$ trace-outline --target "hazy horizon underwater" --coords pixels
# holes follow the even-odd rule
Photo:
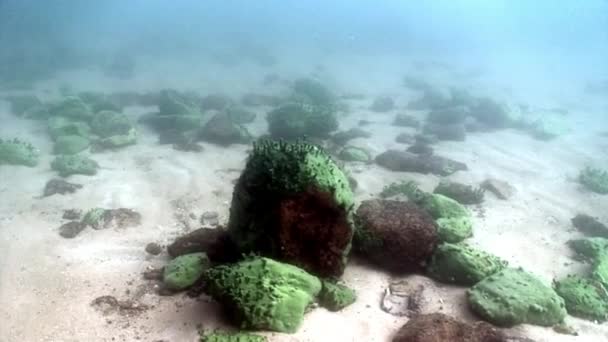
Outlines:
[[[0,341],[309,342],[479,342],[608,341],[608,1],[443,0],[425,1],[314,1],[0,0]]]

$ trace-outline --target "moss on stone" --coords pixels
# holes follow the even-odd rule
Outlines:
[[[481,188],[475,188],[469,185],[453,182],[442,181],[438,185],[433,192],[437,194],[440,194],[455,200],[461,204],[467,205],[474,204],[478,204],[482,202],[484,197],[484,190]]]
[[[565,301],[566,308],[569,314],[583,318],[603,322],[608,319],[608,292],[603,284],[595,279],[577,276],[568,276],[568,277],[554,283],[554,287],[556,291]]]
[[[470,215],[466,208],[456,201],[450,198],[440,194],[428,194],[428,196],[424,196],[424,198],[417,203],[429,212],[435,219],[446,218],[452,218],[465,217]]]
[[[608,287],[608,252],[602,252],[593,259],[591,277],[601,282],[604,286]]]
[[[102,110],[96,114],[91,123],[91,127],[94,133],[102,138],[105,138],[118,135],[123,135],[128,134],[129,131],[134,128],[131,122],[125,114],[114,111],[106,110]]]
[[[159,96],[158,105],[160,113],[164,115],[176,116],[181,115],[194,115],[196,114],[200,116],[199,104],[196,103],[196,99],[194,97],[187,94],[180,93],[174,90],[168,89],[160,91]]]
[[[241,251],[258,253],[292,263],[321,276],[334,276],[342,274],[350,248],[353,230],[352,218],[354,203],[353,196],[347,177],[325,152],[315,146],[302,142],[289,143],[264,140],[255,144],[246,166],[237,183],[234,190],[228,227],[229,235]]]
[[[93,208],[86,212],[86,213],[81,222],[86,225],[93,227],[95,229],[100,229],[103,222],[103,218],[106,211],[105,209],[101,208]]]
[[[19,140],[20,139],[4,140],[0,139],[0,165],[21,165],[30,167],[34,167],[38,164],[39,156],[39,152],[32,144]]]
[[[467,238],[471,237],[473,234],[473,227],[472,222],[470,216],[465,216],[461,217],[441,218],[436,220],[437,225],[438,229],[439,240],[443,242],[453,243],[457,243],[462,241]]]
[[[589,259],[594,259],[598,257],[602,254],[608,254],[608,239],[599,237],[588,237],[590,238],[576,239],[568,241],[568,245],[577,253]]]
[[[53,152],[56,154],[71,155],[76,154],[87,149],[89,146],[89,140],[86,138],[79,135],[65,135],[56,137]]]
[[[590,168],[592,167],[587,167],[580,172],[578,180],[584,187],[591,191],[601,194],[608,194],[608,171],[600,169]]]
[[[136,144],[138,135],[135,128],[132,128],[124,134],[111,136],[109,137],[100,139],[95,142],[97,146],[103,149],[114,149],[127,146]]]
[[[102,111],[109,111],[120,112],[121,110],[120,106],[113,102],[111,98],[105,94],[100,92],[94,92],[89,91],[78,93],[78,97],[82,99],[91,109],[93,113],[98,113]]]
[[[176,257],[168,263],[163,270],[163,284],[168,288],[172,290],[183,290],[188,288],[195,284],[201,277],[206,269],[210,268],[210,261],[205,253],[192,253]]]
[[[562,322],[566,315],[565,305],[564,301],[551,287],[547,286],[535,276],[519,268],[507,268],[486,278],[479,282],[467,291],[467,297],[473,311],[489,322],[499,326],[511,326],[524,323],[545,326],[550,326]]]
[[[216,332],[218,331],[206,334],[206,333],[201,335],[200,342],[266,342],[268,341],[266,337],[257,335],[239,332],[234,333],[224,332]]]
[[[49,111],[52,116],[60,116],[76,120],[88,121],[92,119],[94,114],[92,110],[82,99],[77,96],[70,95],[65,97],[61,100],[54,104],[50,105]]]
[[[423,192],[418,189],[418,185],[413,181],[402,181],[400,182],[394,182],[384,187],[379,196],[383,198],[387,198],[400,195],[404,196],[410,199],[415,202],[417,202],[416,199],[422,196]]]
[[[307,308],[322,289],[321,282],[318,278],[295,266],[278,262],[271,259],[260,257],[253,257],[235,264],[216,266],[204,272],[203,279],[206,292],[221,303],[235,322],[243,329],[258,329],[292,333],[296,331],[300,324]]]
[[[82,121],[73,120],[65,117],[51,117],[48,121],[48,127],[50,136],[54,140],[61,136],[70,135],[78,135],[86,138],[90,138],[91,130],[88,124]]]
[[[339,159],[346,161],[362,162],[366,163],[371,161],[371,156],[369,152],[365,149],[353,146],[345,146],[340,152],[338,156]]]
[[[51,168],[59,173],[60,177],[65,177],[76,174],[87,175],[95,175],[99,166],[97,162],[87,157],[80,155],[58,155],[51,163]]]
[[[305,98],[309,103],[319,106],[330,106],[334,104],[336,98],[334,94],[326,87],[318,81],[310,78],[300,78],[295,81],[293,87],[294,95],[301,98]]]
[[[463,285],[473,285],[485,278],[505,268],[507,263],[499,258],[488,253],[476,249],[464,244],[455,244],[445,243],[438,246],[433,255],[427,270],[430,276],[438,281]]]
[[[301,138],[305,136],[326,138],[332,132],[338,128],[338,123],[334,109],[309,104],[301,102],[292,102],[280,106],[267,114],[270,135],[274,138],[295,139]]]
[[[321,306],[331,311],[339,311],[355,302],[357,298],[356,292],[348,287],[325,280],[322,283],[322,289],[319,295],[318,301]]]

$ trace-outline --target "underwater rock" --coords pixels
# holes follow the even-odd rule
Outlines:
[[[160,244],[152,242],[153,243],[149,243],[145,246],[145,250],[148,254],[156,256],[162,253],[162,248],[160,245]]]
[[[230,239],[226,230],[220,227],[211,229],[209,228],[201,228],[179,237],[167,247],[168,254],[172,257],[193,253],[204,252],[213,263],[223,263],[236,261],[239,258],[240,254]]]
[[[593,192],[600,194],[608,194],[608,171],[600,169],[590,168],[592,167],[587,167],[581,171],[579,175],[578,180],[585,188]]]
[[[551,326],[563,322],[566,312],[564,300],[550,287],[546,285],[535,276],[519,268],[507,268],[486,278],[479,282],[467,291],[467,299],[474,312],[489,322],[498,326],[508,327],[524,323],[543,326]]]
[[[123,208],[113,209],[93,208],[86,213],[82,221],[85,224],[92,227],[93,229],[122,228],[137,226],[141,224],[141,214],[131,209]]]
[[[200,218],[200,222],[202,225],[215,226],[219,225],[219,215],[217,212],[213,211],[207,211],[202,214]]]
[[[418,200],[415,200],[417,204],[431,214],[432,217],[436,219],[445,218],[453,218],[468,217],[471,215],[464,206],[458,202],[450,198],[440,194],[426,194]]]
[[[317,106],[331,106],[335,103],[336,99],[335,95],[324,85],[318,81],[310,78],[301,78],[294,81],[293,88],[294,93],[295,97],[301,98],[305,100],[310,104]]]
[[[68,239],[76,237],[80,232],[86,228],[86,225],[80,222],[76,221],[72,221],[66,223],[59,227],[59,235],[63,237]]]
[[[195,152],[199,153],[204,151],[204,147],[200,144],[193,142],[177,142],[173,144],[172,143],[172,148],[175,150],[187,152]]]
[[[317,147],[301,141],[293,143],[263,140],[256,142],[245,168],[237,182],[233,194],[228,229],[230,236],[243,253],[252,252],[294,264],[310,272],[324,277],[341,275],[346,263],[353,232],[352,218],[354,202],[348,179],[344,173],[324,151]]]
[[[371,161],[372,159],[370,152],[362,148],[353,146],[347,146],[342,149],[338,155],[338,158],[344,161],[355,162],[360,162],[367,163]]]
[[[103,93],[95,92],[82,92],[77,95],[91,108],[94,113],[98,113],[101,111],[110,111],[119,112],[123,110],[120,105],[114,102],[112,98]]]
[[[128,134],[130,130],[134,128],[128,117],[125,114],[114,111],[106,110],[102,110],[96,114],[91,123],[91,128],[94,133],[102,138],[107,138],[113,136]]]
[[[87,149],[90,143],[88,139],[78,135],[64,135],[56,138],[55,140],[53,152],[56,154],[67,155],[71,155],[76,154]]]
[[[406,202],[389,200],[367,200],[362,202],[357,210],[355,218],[357,228],[355,232],[354,245],[355,251],[366,259],[389,271],[401,273],[414,271],[422,269],[432,254],[438,242],[437,229],[432,217],[414,204]]]
[[[530,123],[524,123],[525,128],[535,139],[542,140],[552,140],[569,132],[570,130],[569,126],[567,122],[564,118],[558,117],[554,117],[544,116]]]
[[[136,144],[137,140],[137,132],[135,128],[131,128],[127,133],[119,135],[115,135],[105,138],[99,139],[95,141],[92,147],[92,152],[107,149],[115,149],[131,145]]]
[[[398,143],[407,144],[411,144],[415,142],[415,140],[414,136],[408,133],[401,133],[396,136],[395,141]]]
[[[434,190],[433,193],[441,194],[447,197],[451,198],[464,205],[479,204],[483,201],[484,192],[483,188],[474,188],[471,186],[456,182],[446,181],[441,181]]]
[[[379,195],[382,198],[387,198],[399,195],[405,196],[409,198],[414,197],[417,193],[419,191],[418,186],[414,181],[401,181],[399,182],[395,182],[391,183],[383,188]]]
[[[464,124],[428,124],[424,126],[423,132],[426,134],[431,134],[435,136],[442,141],[465,141],[466,137],[466,130]]]
[[[295,139],[305,136],[326,138],[339,127],[335,111],[331,108],[310,105],[303,103],[287,103],[274,109],[267,114],[268,127],[270,135],[274,138]]]
[[[89,139],[91,134],[91,130],[88,124],[84,122],[80,121],[73,120],[63,117],[51,117],[47,122],[50,136],[54,140],[61,136],[70,135],[77,135]]]
[[[513,124],[512,120],[507,108],[503,105],[488,97],[484,97],[476,99],[474,106],[470,106],[470,115],[474,117],[479,122],[483,124],[490,129],[501,129],[506,128]]]
[[[469,113],[466,107],[459,106],[457,107],[451,107],[432,110],[427,117],[427,121],[438,126],[463,125]]]
[[[233,101],[227,96],[222,94],[209,94],[201,99],[200,107],[202,111],[215,110],[221,111],[227,108],[232,105]]]
[[[505,181],[500,180],[492,178],[488,178],[481,183],[481,188],[482,188],[495,194],[499,199],[506,200],[513,196],[515,192],[515,188],[511,185]]]
[[[342,145],[346,144],[350,140],[358,138],[367,138],[371,137],[371,133],[359,128],[352,128],[346,131],[341,131],[336,133],[331,136],[332,141],[338,145]]]
[[[43,197],[51,196],[55,194],[59,194],[63,195],[69,193],[73,193],[82,188],[84,185],[74,183],[70,183],[61,179],[50,179],[46,184],[43,193]]]
[[[42,102],[40,100],[37,96],[30,94],[25,95],[18,95],[8,96],[4,99],[10,103],[11,111],[14,115],[19,116],[24,116],[24,113],[31,109],[31,108],[38,107],[42,106]]]
[[[494,342],[508,342],[509,340],[502,332],[489,324],[484,322],[466,323],[441,313],[434,313],[430,314],[418,315],[411,319],[403,326],[399,330],[391,342]]]
[[[565,302],[567,312],[571,315],[600,322],[608,321],[608,292],[602,283],[594,279],[577,276],[569,276],[566,278],[555,282],[554,287],[557,294],[563,298]]]
[[[270,106],[272,107],[280,105],[284,99],[278,96],[261,94],[251,93],[246,93],[241,99],[241,104],[254,107],[257,106]]]
[[[64,210],[64,212],[62,216],[63,219],[70,220],[80,220],[80,218],[82,214],[81,210],[75,209],[67,209],[69,210]]]
[[[426,174],[430,173],[442,176],[447,176],[461,170],[468,170],[466,164],[452,160],[447,158],[434,155],[417,155],[409,152],[393,150],[389,150],[376,156],[375,160],[377,164],[393,171],[410,172],[416,172]]]
[[[570,220],[574,226],[581,232],[586,235],[593,237],[599,237],[608,238],[608,227],[600,222],[595,218],[589,215],[583,214],[579,214]]]
[[[450,106],[451,104],[449,97],[441,92],[435,89],[428,89],[423,92],[422,97],[409,102],[407,106],[408,109],[417,110],[438,109]]]
[[[392,110],[396,107],[395,106],[394,100],[390,97],[384,96],[380,97],[377,97],[373,102],[370,107],[370,110],[376,112],[387,112]]]
[[[198,103],[197,104],[198,98],[194,95],[183,93],[170,89],[164,89],[159,92],[158,97],[158,108],[161,115],[172,116],[179,116],[183,115],[187,116],[192,115],[201,115]]]
[[[397,114],[392,124],[394,126],[415,128],[416,129],[420,127],[420,123],[418,119],[411,115],[405,114]]]
[[[97,162],[87,157],[80,155],[58,155],[51,163],[51,168],[59,173],[60,177],[67,177],[71,175],[79,174],[84,175],[95,175],[99,166]]]
[[[439,218],[436,221],[438,228],[438,234],[440,242],[456,243],[460,242],[467,238],[471,237],[473,235],[471,218],[468,216],[464,216],[460,217]]]
[[[289,333],[295,332],[299,326],[306,310],[322,289],[321,281],[314,276],[295,266],[260,257],[252,257],[235,264],[216,266],[206,271],[203,276],[205,292],[221,303],[225,308],[230,317],[243,329],[268,330]]]
[[[406,151],[412,153],[420,155],[432,155],[434,152],[434,150],[430,145],[417,142],[407,148]]]
[[[33,167],[37,166],[39,158],[39,151],[31,144],[15,138],[11,140],[4,140],[0,139],[0,165],[20,165],[29,167]]]
[[[173,259],[164,267],[163,276],[163,283],[169,290],[179,291],[187,289],[196,283],[201,277],[206,269],[210,268],[210,261],[205,253],[193,253],[179,256]]]
[[[265,337],[247,333],[240,332],[236,333],[232,332],[219,332],[215,331],[211,333],[203,333],[200,338],[200,342],[268,342],[268,339]]]
[[[428,267],[427,271],[431,278],[444,283],[452,283],[460,285],[471,286],[477,283],[483,279],[503,269],[507,266],[506,262],[486,252],[476,249],[464,244],[459,244],[443,243],[438,246],[434,252]]]
[[[587,238],[569,240],[567,245],[577,253],[589,259],[594,259],[598,258],[602,254],[608,254],[608,239],[600,237],[591,237]]]
[[[79,96],[70,95],[65,97],[58,102],[53,104],[49,107],[49,111],[52,116],[69,118],[75,120],[81,120],[86,122],[92,119],[94,115],[92,110]]]
[[[239,106],[229,106],[223,111],[227,114],[231,121],[237,124],[247,124],[255,121],[256,113]]]
[[[326,280],[322,280],[322,288],[318,296],[318,301],[321,306],[333,312],[339,311],[355,302],[357,297],[355,291],[343,285],[330,282]]]
[[[419,282],[408,280],[398,280],[396,281],[391,281],[385,290],[380,306],[383,311],[392,315],[401,317],[402,316],[410,317],[419,314],[423,307],[428,301],[425,299],[426,295],[426,287]]]
[[[253,139],[251,135],[245,127],[232,121],[227,113],[218,113],[209,120],[203,127],[200,134],[201,139],[206,141],[224,146],[228,146],[232,144],[246,144],[252,141]]]

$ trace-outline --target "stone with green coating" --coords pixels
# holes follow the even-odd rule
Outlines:
[[[95,229],[100,229],[103,222],[103,218],[106,211],[105,209],[101,208],[93,208],[86,212],[85,216],[83,217],[82,222],[84,224],[92,227]]]
[[[318,301],[321,306],[331,311],[339,311],[355,302],[357,298],[356,292],[348,287],[325,280],[322,283],[322,289],[319,295]]]
[[[201,337],[200,342],[266,342],[268,341],[266,337],[257,335],[239,332],[235,333],[221,332],[212,332],[214,333],[204,334]]]
[[[52,151],[56,154],[71,155],[76,154],[87,149],[89,146],[89,140],[86,138],[79,135],[65,135],[57,137],[55,141],[54,150]]]
[[[499,258],[486,252],[476,249],[464,244],[455,244],[445,243],[438,246],[433,255],[427,270],[430,276],[435,279],[442,282],[469,286],[477,283],[483,279],[505,268],[507,263]]]
[[[86,138],[90,138],[91,130],[88,124],[84,122],[70,119],[63,117],[52,117],[47,120],[50,137],[54,140],[61,136],[70,135],[78,135]]]
[[[604,252],[599,254],[596,258],[593,259],[592,266],[592,270],[591,277],[601,282],[604,286],[608,287],[608,252]]]
[[[452,218],[468,216],[470,215],[467,209],[462,205],[455,200],[440,194],[429,194],[420,201],[419,205],[428,211],[435,219],[444,218]]]
[[[371,156],[369,152],[365,149],[353,146],[347,146],[340,151],[338,158],[345,161],[362,162],[366,163],[371,161]]]
[[[102,110],[95,115],[91,123],[91,130],[97,135],[102,138],[106,138],[114,136],[128,134],[129,131],[134,128],[131,122],[125,114],[114,111],[106,110]]]
[[[589,167],[587,167],[580,172],[578,180],[584,187],[591,191],[601,194],[608,194],[608,171]]]
[[[54,104],[50,106],[49,111],[52,116],[60,116],[73,119],[78,120],[88,121],[92,119],[94,114],[92,110],[79,96],[70,95],[65,97],[61,100]]]
[[[594,259],[598,257],[602,254],[608,254],[608,239],[599,237],[588,237],[590,238],[576,239],[568,241],[568,245],[577,253],[585,257],[590,259]]]
[[[438,228],[438,232],[439,240],[443,242],[453,243],[457,243],[462,241],[467,238],[471,237],[473,234],[473,227],[472,222],[470,216],[465,216],[461,217],[440,218],[436,220]]]
[[[289,333],[295,332],[299,326],[306,310],[321,290],[322,286],[321,282],[318,278],[295,266],[260,257],[253,257],[234,264],[216,266],[204,272],[203,277],[205,292],[222,304],[232,319],[243,329],[249,329],[268,330]]]
[[[474,312],[489,322],[498,326],[508,327],[524,323],[543,326],[551,326],[562,322],[566,316],[565,301],[550,287],[546,285],[538,278],[520,268],[507,268],[486,278],[479,282],[467,291],[467,299]]]
[[[608,319],[608,292],[603,284],[595,279],[578,276],[569,276],[553,284],[556,291],[565,301],[566,308],[569,314],[583,318],[603,322]]]
[[[284,104],[267,113],[268,126],[270,135],[274,138],[286,139],[291,140],[302,138],[306,136],[324,138],[329,136],[331,132],[335,131],[339,125],[334,108],[329,107],[319,106],[312,104],[300,102],[293,102]]]
[[[201,277],[206,269],[210,268],[210,261],[205,253],[192,253],[179,256],[172,260],[165,267],[163,271],[163,283],[169,289],[177,291],[187,289],[196,283]]]
[[[294,264],[316,275],[327,277],[340,276],[343,272],[350,249],[354,229],[353,216],[354,199],[347,177],[328,155],[318,147],[304,142],[284,142],[268,140],[263,140],[256,143],[244,169],[234,188],[227,233],[240,251],[244,253],[252,252]]]
[[[99,166],[97,162],[87,157],[80,155],[58,155],[51,163],[51,168],[59,173],[60,177],[65,177],[76,174],[87,175],[95,175]]]
[[[32,144],[19,140],[20,139],[4,140],[0,139],[0,165],[21,165],[30,167],[34,167],[38,164],[39,156],[39,152]]]
[[[115,135],[105,138],[100,139],[96,141],[97,146],[101,147],[103,149],[114,149],[136,144],[137,140],[137,132],[135,128],[132,128],[124,134],[119,135]]]

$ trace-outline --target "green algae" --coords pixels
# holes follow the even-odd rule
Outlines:
[[[91,108],[80,98],[78,96],[68,95],[58,102],[53,104],[49,107],[49,111],[52,116],[60,116],[76,120],[88,121],[92,119],[94,114]]]
[[[257,335],[239,332],[235,333],[221,332],[214,332],[207,334],[201,334],[200,342],[266,342],[268,341],[266,337]]]
[[[20,165],[30,167],[34,167],[38,164],[39,156],[39,152],[32,144],[19,140],[20,139],[4,140],[0,139],[0,165]]]
[[[50,117],[47,122],[49,133],[52,139],[55,140],[59,137],[67,135],[78,135],[87,138],[89,138],[91,134],[91,130],[88,124],[84,122],[70,119],[63,117]]]
[[[118,135],[125,135],[132,129],[134,129],[133,125],[125,114],[114,111],[106,110],[102,110],[96,114],[91,123],[91,128],[94,133],[102,138],[105,138]]]
[[[436,221],[438,228],[438,232],[439,240],[443,242],[453,243],[457,243],[462,241],[467,238],[471,237],[473,234],[472,228],[473,228],[472,222],[470,216],[464,216],[462,217],[439,218]]]
[[[300,102],[293,102],[284,104],[267,113],[268,128],[270,134],[273,138],[294,139],[298,139],[306,136],[315,137],[328,137],[330,133],[338,129],[338,121],[334,109],[309,104]]]
[[[435,219],[446,218],[450,218],[465,217],[470,215],[467,209],[462,205],[455,200],[440,194],[427,194],[419,203],[419,205],[429,212]]]
[[[461,285],[473,285],[485,278],[505,268],[508,264],[499,258],[486,252],[475,249],[467,245],[445,243],[438,246],[432,257],[427,270],[430,276],[439,281],[447,283],[453,283]]]
[[[318,301],[321,306],[331,311],[339,311],[355,302],[357,298],[356,292],[348,287],[325,280],[322,283],[322,289],[319,295]]]
[[[524,323],[545,326],[550,326],[562,322],[566,316],[565,301],[550,287],[545,285],[540,279],[520,268],[507,268],[480,281],[467,291],[467,297],[473,311],[484,319],[493,324],[506,327]]]
[[[569,276],[566,278],[555,282],[554,287],[557,293],[564,299],[567,311],[571,315],[587,319],[603,322],[608,319],[608,292],[603,284],[595,279],[577,276]]]
[[[339,152],[338,158],[345,161],[360,162],[368,163],[372,160],[370,153],[365,149],[353,146],[346,146]]]
[[[60,177],[65,177],[76,174],[87,175],[95,175],[99,166],[97,162],[87,157],[80,155],[58,155],[51,163],[51,168],[59,173]]]
[[[205,253],[192,253],[179,256],[169,262],[165,267],[163,271],[163,282],[166,287],[172,290],[183,290],[188,288],[195,284],[201,277],[206,269],[210,268],[210,261]]]
[[[292,333],[296,331],[302,321],[305,311],[322,289],[321,281],[314,276],[295,266],[278,262],[271,259],[260,257],[253,257],[234,264],[216,266],[204,272],[203,276],[205,291],[224,306],[231,318],[243,329],[271,330],[281,332]]]

